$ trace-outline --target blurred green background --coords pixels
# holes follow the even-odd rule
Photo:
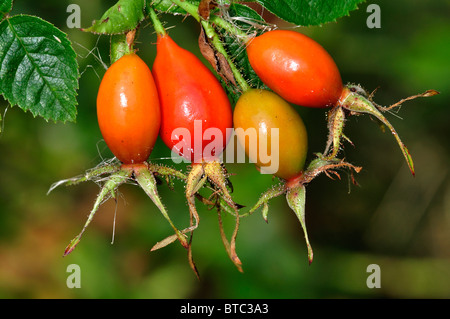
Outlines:
[[[199,282],[188,266],[185,250],[176,243],[155,252],[148,251],[156,242],[172,234],[172,230],[143,191],[132,185],[121,186],[117,209],[115,240],[111,245],[116,204],[109,200],[101,208],[76,249],[67,257],[61,257],[65,247],[81,229],[99,190],[94,182],[59,188],[47,195],[50,185],[56,181],[78,175],[111,157],[97,126],[95,104],[96,92],[105,69],[103,64],[109,65],[108,38],[66,28],[66,9],[69,3],[80,4],[82,27],[88,26],[115,2],[94,0],[72,1],[15,1],[12,14],[23,13],[38,15],[67,32],[77,53],[81,73],[77,124],[49,124],[1,100],[0,111],[5,113],[0,141],[0,298],[374,298],[450,298],[450,206],[449,149],[450,23],[450,0],[368,1],[350,15],[321,27],[298,29],[314,38],[330,52],[340,69],[344,82],[360,83],[370,91],[380,86],[374,99],[380,104],[389,105],[405,97],[431,89],[439,90],[441,95],[405,103],[398,114],[387,114],[412,154],[416,167],[416,178],[411,176],[398,147],[390,133],[384,133],[367,117],[353,117],[347,122],[346,133],[356,146],[346,144],[343,153],[350,162],[365,167],[357,177],[360,187],[349,186],[347,177],[334,181],[322,175],[307,187],[307,225],[315,255],[313,264],[308,266],[305,243],[300,225],[282,197],[271,201],[268,225],[258,213],[242,220],[237,246],[238,253],[243,263],[244,273],[239,273],[228,258],[220,239],[216,213],[198,205],[201,218],[200,225],[194,236],[193,251],[201,277]],[[252,164],[227,165],[235,189],[234,198],[238,203],[249,206],[274,182],[270,176],[259,175]],[[163,16],[172,37],[182,46],[198,54],[197,39],[199,27],[189,18]],[[326,140],[325,110],[298,108],[308,128],[311,153],[323,151]],[[162,184],[159,191],[176,225],[188,225],[188,212],[181,183],[177,183],[174,192]],[[145,22],[138,39],[139,54],[151,67],[155,54],[155,38],[151,25]],[[366,6],[375,2],[381,7],[381,29],[368,29]],[[369,289],[366,285],[369,264],[379,264],[381,271],[381,289]],[[81,288],[68,289],[66,267],[77,263],[81,268]],[[154,162],[171,164],[169,151],[159,140],[151,157]],[[232,216],[224,216],[224,222],[230,235],[233,225]],[[293,27],[277,22],[283,28]]]

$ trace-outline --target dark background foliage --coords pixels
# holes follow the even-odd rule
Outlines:
[[[171,229],[145,194],[134,185],[123,185],[117,207],[113,201],[105,202],[73,254],[63,258],[64,247],[80,230],[99,189],[94,182],[47,192],[52,182],[77,175],[111,157],[97,126],[95,104],[96,92],[105,69],[103,64],[109,65],[108,38],[66,28],[68,2],[48,0],[42,2],[16,1],[12,13],[26,13],[41,16],[68,33],[76,51],[81,73],[77,123],[63,124],[48,123],[1,101],[0,110],[5,113],[0,141],[0,298],[182,298],[197,297],[220,298],[375,298],[448,298],[450,294],[450,237],[449,118],[450,48],[449,1],[375,1],[364,3],[349,16],[320,27],[298,29],[321,43],[334,58],[341,71],[344,82],[359,83],[370,91],[379,87],[374,99],[380,104],[389,105],[404,97],[432,89],[440,91],[440,95],[427,99],[418,99],[404,104],[398,113],[387,115],[410,150],[416,165],[416,178],[412,177],[392,136],[367,117],[353,117],[347,123],[346,133],[356,146],[346,144],[343,153],[350,162],[365,167],[357,177],[360,187],[350,186],[344,173],[340,181],[321,176],[307,187],[307,225],[315,256],[313,264],[308,266],[303,235],[300,225],[282,197],[271,201],[268,225],[258,213],[242,220],[237,251],[243,263],[244,273],[239,273],[228,259],[220,239],[216,213],[201,207],[201,224],[194,237],[193,250],[202,280],[198,281],[188,266],[185,250],[177,243],[152,253],[148,250],[158,241],[172,233]],[[273,181],[269,176],[260,175],[251,164],[227,164],[235,190],[234,197],[239,204],[250,206]],[[163,16],[173,38],[182,46],[198,54],[198,25],[188,18]],[[323,151],[326,139],[325,111],[296,107],[307,125],[311,153]],[[173,219],[181,226],[189,221],[181,182],[176,184],[173,192],[164,183],[159,190]],[[155,39],[151,25],[144,23],[137,47],[142,58],[151,66],[155,55]],[[81,6],[82,26],[88,26],[112,4],[105,1],[75,1]],[[378,3],[381,8],[381,29],[369,29],[366,25],[368,3]],[[81,289],[70,289],[66,287],[67,266],[74,263],[81,266]],[[369,289],[366,285],[368,264],[379,264],[381,271],[381,289]],[[151,157],[154,162],[171,164],[169,151],[159,140]],[[115,242],[111,245],[114,213],[117,208]],[[228,215],[224,219],[228,231],[232,230],[233,220]],[[293,26],[274,20],[282,29]]]

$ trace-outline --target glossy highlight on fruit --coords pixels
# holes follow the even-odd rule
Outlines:
[[[211,71],[192,53],[178,46],[166,33],[165,35],[158,35],[157,44],[157,55],[152,70],[158,90],[161,103],[162,119],[160,135],[165,144],[180,155],[192,162],[201,162],[205,160],[203,150],[212,141],[204,136],[205,131],[211,128],[221,133],[223,149],[214,149],[212,157],[220,156],[228,141],[230,136],[227,132],[227,128],[232,128],[232,109],[228,98],[220,83]],[[185,128],[191,137],[184,136],[172,136],[174,129]],[[201,123],[201,130],[195,130],[195,121],[197,121],[198,128]]]
[[[324,48],[312,39],[298,32],[289,30],[273,30],[249,40],[247,48],[247,53],[251,66],[266,85],[288,102],[306,107],[321,108],[334,106],[340,97],[343,87],[339,71],[334,61]]]
[[[239,141],[251,159],[258,167],[262,167],[268,163],[261,162],[260,149],[258,148],[257,153],[248,151],[251,146],[242,132],[237,129],[241,127],[244,131],[253,128],[258,132],[258,146],[261,140],[268,142],[268,149],[274,149],[275,145],[271,145],[272,141],[271,136],[271,128],[279,128],[279,138],[276,142],[279,150],[277,158],[271,159],[278,161],[278,170],[274,175],[287,180],[294,178],[301,174],[305,163],[307,152],[307,132],[304,124],[300,116],[293,107],[276,94],[270,91],[257,89],[251,89],[243,94],[239,99],[235,107],[233,116],[235,131]]]
[[[147,160],[152,151],[159,132],[161,119],[160,106],[156,87],[150,70],[144,61],[134,53],[130,53],[123,56],[110,66],[103,77],[98,91],[97,102],[97,114],[99,126],[104,140],[114,155],[124,164],[132,164],[141,163]]]

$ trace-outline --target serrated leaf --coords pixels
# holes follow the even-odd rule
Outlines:
[[[297,25],[306,26],[320,25],[329,22],[336,21],[339,17],[348,16],[350,11],[357,9],[357,5],[361,3],[366,1],[364,0],[284,0],[272,1],[274,0],[256,0],[256,1],[278,17],[286,21]]]
[[[127,32],[136,28],[141,21],[145,18],[144,12],[146,1],[144,0],[119,0],[116,4],[107,10],[99,20],[94,21],[92,26],[82,30],[85,31],[100,34],[118,34]]]
[[[17,105],[25,111],[29,111],[35,116],[41,116],[47,120],[51,119],[55,121],[75,121],[77,112],[76,92],[78,88],[78,81],[79,75],[76,55],[66,34],[48,22],[37,17],[25,15],[18,15],[7,18],[0,23],[0,93],[13,105]]]
[[[0,20],[4,20],[2,19],[11,11],[12,7],[12,0],[0,0]]]

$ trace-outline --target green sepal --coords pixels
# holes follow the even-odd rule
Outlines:
[[[287,191],[286,197],[289,207],[293,210],[301,224],[304,234],[306,242],[308,253],[308,259],[310,265],[313,260],[313,251],[309,241],[306,224],[305,213],[306,191],[305,186],[301,184],[292,188]]]
[[[99,193],[92,209],[84,226],[81,231],[69,244],[65,249],[63,256],[70,254],[75,248],[78,243],[79,243],[84,232],[93,219],[94,215],[98,210],[101,204],[110,196],[114,199],[116,197],[115,192],[118,187],[129,179],[131,175],[131,171],[120,170],[109,177],[101,189],[100,193]]]
[[[179,231],[170,218],[165,207],[162,202],[158,193],[157,188],[155,177],[154,177],[152,172],[149,170],[147,165],[143,165],[132,169],[137,183],[151,199],[158,208],[163,216],[169,223],[174,230],[177,237],[183,247],[188,248],[188,243],[186,238],[183,233]]]

